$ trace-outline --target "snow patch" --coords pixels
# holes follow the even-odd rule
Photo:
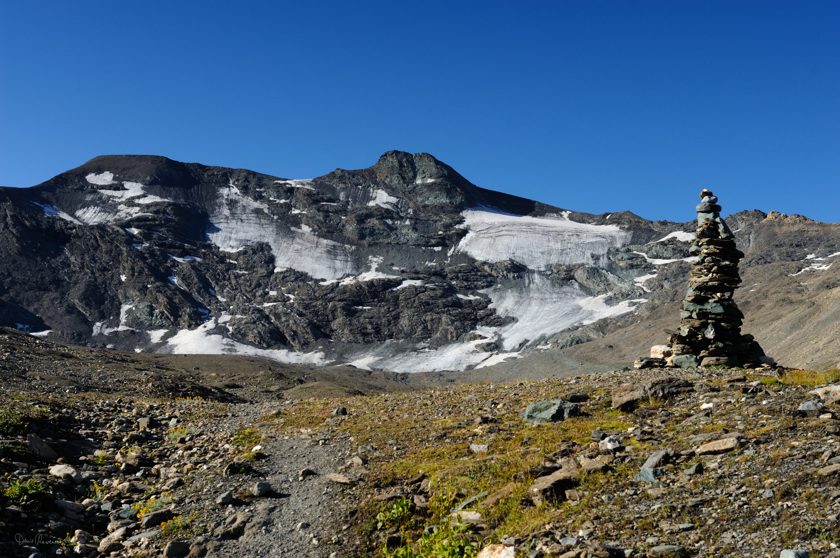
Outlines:
[[[75,212],[75,217],[84,224],[93,225],[108,223],[118,220],[127,220],[142,215],[151,215],[147,213],[141,213],[141,209],[137,207],[131,207],[123,205],[119,205],[114,209],[101,206],[90,206],[79,210]]]
[[[684,242],[693,242],[695,239],[695,234],[693,233],[681,231],[674,231],[662,238],[653,242],[654,243],[658,243],[663,242],[671,238],[675,238],[679,241]]]
[[[371,269],[358,275],[345,277],[340,280],[336,279],[324,281],[319,284],[324,285],[329,285],[338,283],[342,286],[346,286],[354,283],[361,282],[370,281],[378,279],[398,279],[400,276],[390,275],[377,271],[378,266],[382,263],[383,258],[378,256],[369,256],[369,262]]]
[[[623,301],[611,306],[606,303],[607,294],[596,297],[589,296],[575,283],[559,286],[542,275],[534,274],[528,277],[524,287],[503,287],[498,285],[484,291],[492,300],[490,307],[495,309],[500,318],[513,317],[516,321],[498,330],[505,351],[517,350],[544,337],[552,335],[574,325],[592,323],[603,318],[619,316],[633,311],[632,301]]]
[[[113,183],[114,174],[108,171],[97,174],[91,173],[85,176],[86,180],[90,183],[96,185],[109,185]]]
[[[288,187],[300,188],[310,190],[317,190],[311,185],[312,181],[311,179],[296,179],[292,180],[276,180],[273,182],[277,183],[282,184]]]
[[[193,261],[198,262],[203,262],[204,259],[193,256],[188,255],[183,257],[184,258],[177,257],[171,254],[168,254],[169,258],[170,258],[180,263],[184,263]]]
[[[157,330],[150,330],[146,332],[148,334],[151,343],[156,344],[161,342],[163,336],[170,330],[164,329]]]
[[[79,220],[49,204],[41,204],[33,201],[32,203],[37,206],[42,208],[45,216],[55,216],[73,223],[78,224],[82,224]]]
[[[690,256],[685,258],[669,259],[661,259],[651,258],[647,255],[642,252],[634,251],[633,253],[644,257],[647,263],[650,263],[654,265],[663,265],[681,261],[689,262],[693,262],[697,260],[697,256]]]
[[[377,189],[374,193],[374,199],[368,202],[367,206],[378,206],[392,210],[396,210],[392,204],[398,203],[399,199],[395,197],[390,195],[383,190]]]
[[[134,304],[126,303],[121,306],[120,313],[119,325],[115,328],[108,327],[105,321],[95,323],[92,327],[92,336],[103,335],[107,336],[114,332],[123,331],[136,331],[135,329],[126,325],[127,315],[130,310],[134,308]]]
[[[657,273],[653,273],[651,274],[645,275],[638,277],[634,278],[634,283],[641,288],[646,292],[653,292],[648,288],[643,285],[649,280],[657,276]]]
[[[457,251],[467,254],[480,261],[496,262],[508,260],[514,260],[532,269],[543,270],[555,264],[571,264],[582,263],[590,265],[602,266],[607,264],[606,254],[609,248],[620,247],[629,241],[631,234],[613,225],[592,225],[568,220],[568,211],[559,216],[532,217],[499,213],[484,209],[474,209],[461,212],[464,219],[462,226],[469,231],[457,246]]]
[[[231,315],[224,315],[219,318],[212,318],[194,330],[181,330],[167,340],[166,345],[155,352],[171,354],[231,354],[251,356],[266,358],[290,364],[300,364],[323,365],[329,364],[322,352],[302,353],[296,353],[285,350],[263,349],[243,344],[225,337],[214,331],[219,324],[225,323],[231,319]]]
[[[401,284],[395,287],[390,290],[400,290],[408,287],[415,286],[420,286],[424,285],[424,281],[420,280],[404,280]]]
[[[304,272],[318,279],[337,279],[355,271],[351,256],[352,247],[319,237],[310,230],[289,228],[275,220],[268,212],[268,206],[245,196],[231,183],[228,188],[220,189],[217,204],[209,217],[212,226],[207,234],[208,240],[223,250],[234,252],[256,243],[263,242],[269,244],[274,255],[276,268],[280,270],[289,268]]]

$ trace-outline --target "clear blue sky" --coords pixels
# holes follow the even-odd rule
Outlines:
[[[431,153],[480,186],[512,193],[568,209],[597,213],[630,210],[646,218],[690,221],[702,186],[719,194],[726,215],[744,209],[778,210],[836,223],[840,216],[840,1],[666,1],[426,2],[390,1],[157,2],[8,0],[0,3],[0,185],[32,186],[101,154],[156,154],[182,161],[245,168],[290,178],[310,178],[340,168],[365,168],[389,149]]]

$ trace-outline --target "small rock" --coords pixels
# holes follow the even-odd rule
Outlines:
[[[318,473],[313,470],[308,468],[304,468],[298,472],[298,479],[301,480],[311,476],[316,476],[317,474]]]
[[[465,524],[470,523],[476,525],[482,523],[483,517],[481,513],[476,511],[466,510],[459,510],[449,515],[457,521],[459,520]]]
[[[171,508],[148,513],[142,517],[140,522],[142,528],[147,529],[151,527],[155,527],[165,522],[170,520],[175,516]]]
[[[346,408],[344,407],[338,407],[332,412],[333,416],[346,416],[348,413]]]
[[[662,468],[643,468],[633,479],[634,482],[642,482],[651,483],[656,482],[658,478],[664,476],[665,472]]]
[[[216,498],[215,503],[218,505],[229,505],[235,503],[236,499],[232,491],[227,491]]]
[[[804,416],[809,416],[813,417],[818,416],[823,412],[824,406],[821,401],[807,401],[798,406],[797,413]]]
[[[840,473],[840,464],[833,464],[822,468],[817,471],[820,476],[827,476]]]
[[[681,546],[677,545],[659,545],[651,548],[651,553],[655,556],[673,556],[678,557],[687,556],[685,549]]]
[[[609,436],[601,440],[598,444],[599,450],[603,452],[609,452],[617,450],[622,447],[621,442],[614,436]]]
[[[514,558],[515,554],[515,548],[511,546],[506,546],[502,544],[492,544],[482,549],[476,557],[477,558]]]
[[[573,488],[579,484],[580,479],[576,473],[567,469],[561,469],[549,475],[537,478],[529,489],[528,492],[534,504],[539,506],[547,501],[561,499],[565,496],[565,491]]]
[[[786,549],[781,551],[780,558],[808,558],[811,556],[807,550],[791,549]]]
[[[488,445],[486,444],[472,444],[471,443],[470,448],[472,452],[478,454],[487,453],[488,449]]]
[[[266,482],[258,482],[253,485],[251,491],[252,495],[256,497],[262,497],[272,493],[273,491],[270,483]]]
[[[641,468],[644,469],[655,468],[662,464],[666,462],[672,457],[674,453],[672,449],[668,448],[654,452],[644,463]]]
[[[357,484],[358,480],[342,474],[338,473],[330,473],[326,475],[327,479],[333,482],[340,484],[350,485]]]
[[[36,453],[41,460],[46,461],[51,461],[56,459],[58,455],[50,446],[34,433],[29,433],[27,436],[27,442],[30,449]]]
[[[74,482],[80,482],[83,478],[82,474],[74,468],[65,464],[57,464],[52,466],[49,470],[50,475],[60,478],[70,480]]]
[[[173,540],[168,543],[164,549],[163,554],[163,558],[184,558],[190,553],[190,545],[187,541]]]
[[[585,457],[579,457],[578,462],[582,470],[587,473],[592,472],[600,472],[606,470],[608,467],[608,465],[599,459],[592,459]]]
[[[698,455],[702,455],[711,454],[711,455],[723,453],[733,450],[739,447],[741,441],[736,437],[731,437],[707,443],[702,445],[695,449],[695,453]]]
[[[687,475],[692,476],[700,474],[704,471],[703,466],[701,462],[698,462],[688,468],[683,470],[683,473]]]
[[[239,461],[230,463],[224,468],[223,473],[224,476],[231,476],[241,474],[249,474],[254,472],[253,467],[249,464],[243,461]]]

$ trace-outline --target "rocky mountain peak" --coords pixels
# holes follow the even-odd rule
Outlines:
[[[202,165],[178,162],[162,156],[144,155],[108,155],[96,157],[76,168],[61,174],[40,185],[44,189],[100,189],[126,182],[138,183],[150,186],[187,188],[195,185],[198,181],[197,175]]]
[[[376,164],[370,168],[354,171],[339,169],[321,178],[329,182],[346,185],[373,184],[410,204],[436,211],[460,211],[468,207],[487,203],[479,188],[475,186],[449,166],[427,153],[419,153],[413,154],[400,151],[388,151],[380,157]]]

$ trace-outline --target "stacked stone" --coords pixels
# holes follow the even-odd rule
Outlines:
[[[664,359],[662,363],[649,363],[687,368],[699,366],[758,366],[773,359],[766,358],[761,348],[751,335],[741,335],[743,315],[733,299],[734,292],[741,282],[737,264],[744,254],[736,248],[734,236],[720,216],[721,207],[712,192],[704,189],[701,193],[701,202],[696,208],[698,215],[698,225],[695,233],[696,237],[690,248],[690,254],[697,258],[692,267],[688,290],[682,304],[680,329],[669,336],[668,345],[652,347],[650,359],[639,359],[646,361]]]

